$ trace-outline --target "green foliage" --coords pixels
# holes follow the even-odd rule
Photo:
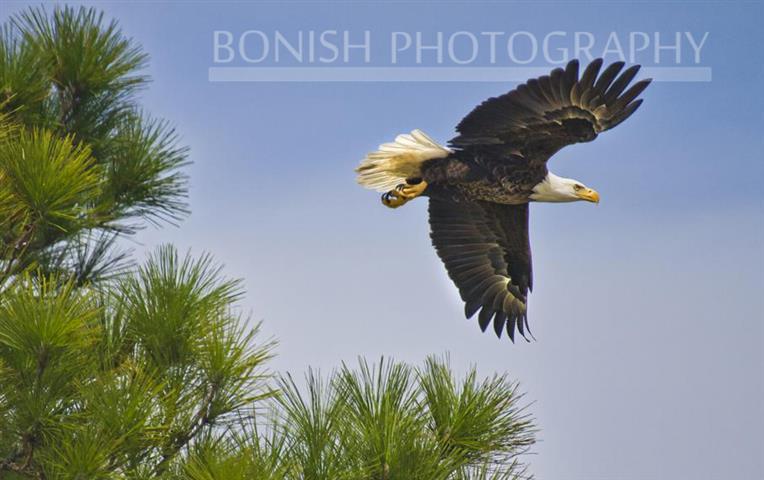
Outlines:
[[[20,447],[33,448],[40,444],[52,441],[76,401],[72,395],[76,384],[88,375],[87,355],[95,343],[95,308],[88,298],[82,296],[69,285],[58,287],[58,283],[45,280],[38,282],[28,280],[24,288],[15,288],[5,294],[0,305],[0,361],[4,367],[0,379],[0,393],[8,408],[5,413],[0,438],[16,437]]]
[[[8,24],[0,29],[0,86],[0,104],[5,112],[12,111],[16,115],[27,120],[29,125],[41,126],[44,121],[44,114],[45,104],[50,94],[50,81],[46,72],[45,63],[34,47],[30,43],[20,40],[17,29]]]
[[[524,470],[517,458],[534,442],[532,423],[520,407],[516,384],[499,375],[479,382],[474,368],[458,379],[446,361],[430,358],[420,370],[388,360],[372,366],[361,360],[356,369],[346,365],[326,379],[310,371],[302,387],[288,374],[273,385],[264,367],[274,345],[256,342],[257,327],[246,329],[234,306],[241,293],[238,282],[226,279],[209,257],[180,256],[171,246],[159,248],[141,267],[97,289],[42,276],[25,276],[0,296],[0,473],[10,470],[27,478],[83,478],[250,479],[309,480],[354,479],[383,480],[408,479],[448,480],[523,478]]]
[[[173,222],[180,219],[186,212],[184,200],[187,193],[187,177],[178,169],[186,164],[187,148],[177,146],[177,134],[166,122],[154,119],[135,112],[131,112],[123,117],[114,130],[114,135],[101,147],[110,160],[106,164],[107,173],[105,181],[102,202],[112,207],[112,213],[124,218],[141,218],[155,223],[163,220]]]
[[[122,34],[114,21],[104,24],[103,14],[93,9],[65,7],[56,8],[51,16],[43,9],[30,9],[15,17],[13,25],[17,28],[23,40],[39,58],[45,69],[53,95],[48,99],[50,113],[58,113],[58,127],[67,132],[75,132],[88,142],[97,141],[108,135],[123,111],[132,109],[130,102],[135,91],[145,83],[147,78],[137,72],[146,65],[147,55]]]
[[[134,233],[146,223],[176,222],[186,214],[187,178],[179,169],[187,164],[187,148],[178,145],[176,133],[165,121],[154,119],[140,111],[135,94],[148,80],[141,72],[148,56],[118,29],[116,22],[107,23],[95,9],[58,7],[50,14],[41,8],[24,11],[1,28],[0,49],[0,291],[21,274],[41,272],[74,278],[79,285],[112,276],[123,268],[123,255],[111,255],[116,236]]]
[[[517,401],[521,396],[517,391],[517,385],[509,381],[506,375],[496,376],[478,383],[476,371],[472,369],[457,386],[452,373],[446,364],[430,358],[419,375],[419,384],[424,394],[429,410],[429,427],[446,446],[449,451],[461,456],[464,463],[476,463],[485,462],[503,464],[510,462],[515,452],[532,443],[534,438],[529,434],[531,425],[518,408]]]
[[[142,471],[159,477],[196,438],[222,431],[255,404],[272,395],[263,365],[270,356],[272,344],[255,344],[256,329],[245,329],[233,309],[238,293],[237,282],[224,279],[208,256],[198,260],[180,257],[172,247],[162,247],[142,268],[113,282],[106,291],[80,287],[57,279],[27,276],[10,287],[0,299],[0,459],[1,467],[31,476],[43,474],[48,478],[139,478]]]
[[[450,458],[441,456],[441,449],[436,437],[423,434],[426,418],[426,406],[419,402],[410,368],[401,364],[383,363],[375,371],[362,360],[359,372],[354,372],[345,366],[341,371],[336,381],[336,387],[347,400],[346,410],[349,422],[343,425],[342,437],[358,451],[357,455],[362,462],[359,466],[367,478],[374,479],[398,478],[429,479],[446,478],[445,473],[451,469]],[[441,460],[445,465],[439,469]]]
[[[89,208],[88,199],[98,193],[98,172],[86,147],[73,145],[71,137],[58,138],[48,131],[22,131],[0,149],[0,176],[3,180],[1,187],[5,192],[4,209],[10,213],[4,220],[4,243],[10,249],[23,250],[33,254],[45,246],[67,236],[69,232],[87,228],[95,222],[96,213]],[[21,258],[32,259],[33,255],[17,255]],[[10,251],[5,255],[12,257],[14,252]]]
[[[519,405],[517,386],[501,375],[478,382],[474,368],[462,378],[456,378],[447,361],[431,357],[420,370],[387,359],[372,367],[362,359],[356,369],[345,366],[325,379],[309,371],[302,389],[288,374],[280,379],[281,394],[250,423],[244,422],[239,432],[223,439],[211,439],[188,451],[175,478],[199,480],[216,479],[342,480],[394,480],[398,479],[489,480],[528,478],[527,472],[518,459],[534,442],[534,427]]]

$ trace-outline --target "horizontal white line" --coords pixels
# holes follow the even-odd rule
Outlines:
[[[209,67],[208,78],[210,82],[509,82],[522,81],[550,73],[550,67],[376,67]],[[656,81],[685,82],[710,82],[712,78],[712,67],[644,67],[640,72],[643,76],[652,78]]]

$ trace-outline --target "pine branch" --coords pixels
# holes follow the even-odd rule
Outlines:
[[[170,463],[178,454],[182,448],[187,447],[192,440],[201,432],[204,427],[214,422],[214,418],[210,418],[210,412],[217,393],[217,388],[212,384],[208,389],[200,407],[192,418],[187,428],[181,433],[174,435],[170,442],[170,445],[163,451],[161,460],[154,469],[154,475],[158,477],[164,474]]]

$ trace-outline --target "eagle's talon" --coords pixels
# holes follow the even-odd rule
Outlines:
[[[385,193],[381,195],[381,200],[384,205],[389,208],[397,208],[401,206],[409,200],[399,195],[394,191],[390,191]]]
[[[427,183],[423,180],[415,184],[399,184],[393,189],[383,194],[381,198],[383,204],[390,208],[397,208],[403,205],[409,201],[421,195],[427,187]]]

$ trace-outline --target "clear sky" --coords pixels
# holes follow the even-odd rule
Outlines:
[[[448,352],[458,370],[474,363],[482,373],[508,372],[521,383],[541,430],[531,465],[538,478],[567,480],[764,479],[764,69],[762,61],[762,3],[702,2],[414,2],[224,3],[184,2],[95,2],[150,54],[153,83],[143,94],[145,109],[172,122],[191,149],[191,216],[177,228],[147,229],[138,235],[137,255],[164,241],[216,255],[231,276],[243,277],[248,292],[244,305],[280,343],[273,368],[298,374],[310,366],[328,370],[362,355],[373,359],[383,355],[419,364],[427,354]],[[378,195],[356,186],[353,169],[366,152],[402,133],[418,127],[445,143],[459,119],[481,100],[514,88],[512,82],[215,83],[207,78],[214,61],[213,31],[229,31],[238,39],[247,30],[294,35],[299,31],[349,30],[355,42],[369,29],[375,46],[368,65],[389,66],[391,32],[420,32],[427,42],[437,33],[502,31],[495,66],[517,66],[504,47],[512,32],[529,31],[540,44],[549,32],[568,32],[549,40],[573,48],[573,32],[590,32],[599,44],[591,53],[600,54],[612,31],[628,55],[630,32],[660,33],[667,42],[677,32],[691,32],[696,40],[709,31],[696,66],[691,46],[683,35],[679,67],[710,67],[711,82],[656,82],[644,93],[645,103],[630,120],[591,143],[563,149],[550,164],[555,173],[579,179],[601,192],[602,204],[531,205],[531,228],[536,284],[530,300],[530,323],[537,342],[513,344],[482,332],[462,315],[462,304],[429,243],[424,199],[393,211],[380,206]],[[635,58],[649,66],[675,66],[674,51],[660,50],[657,64],[650,46]],[[492,66],[483,35],[474,65]],[[530,53],[523,34],[516,37],[515,61]],[[3,2],[2,18],[26,6],[20,2]],[[400,64],[417,66],[413,50],[402,52]],[[424,50],[422,66],[435,66],[435,52]],[[528,66],[551,67],[540,51]],[[350,65],[363,65],[362,55],[351,50]],[[455,41],[454,54],[469,56]],[[443,66],[455,66],[448,51]],[[229,65],[247,65],[240,56]],[[270,57],[257,66],[275,66]],[[281,66],[300,63],[281,58]]]

